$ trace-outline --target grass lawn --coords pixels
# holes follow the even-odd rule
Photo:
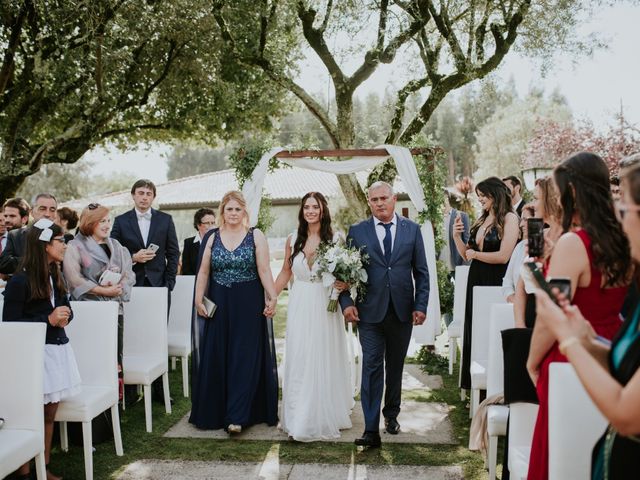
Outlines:
[[[125,456],[116,457],[112,441],[95,445],[94,470],[96,480],[116,478],[128,463],[143,459],[262,462],[274,443],[265,441],[194,439],[163,438],[163,434],[190,410],[190,399],[182,397],[180,368],[170,374],[170,383],[174,402],[172,415],[165,415],[163,405],[153,403],[153,433],[145,433],[144,408],[142,401],[120,414]],[[468,411],[460,400],[457,384],[457,369],[450,377],[446,370],[446,362],[428,357],[415,359],[416,363],[427,363],[429,373],[442,375],[444,387],[428,396],[417,396],[414,400],[444,402],[451,406],[450,418],[452,423],[456,443],[449,445],[427,445],[383,444],[382,449],[359,452],[352,444],[323,442],[307,444],[284,442],[279,444],[279,459],[281,464],[316,463],[350,464],[353,458],[356,464],[373,465],[459,465],[463,467],[465,478],[474,480],[487,479],[487,474],[480,454],[467,450],[469,422]],[[59,450],[59,440],[54,437],[54,448],[51,460],[52,471],[69,479],[84,479],[84,466],[82,446],[70,446],[68,454]],[[279,312],[274,321],[276,336],[282,337],[284,333],[287,296],[285,292],[279,303]]]

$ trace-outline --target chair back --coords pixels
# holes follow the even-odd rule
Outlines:
[[[46,334],[46,324],[37,322],[1,322],[0,328],[0,384],[2,391],[0,395],[0,416],[5,419],[4,429],[21,429],[44,433],[43,384],[45,338]]]
[[[487,397],[503,393],[504,389],[504,371],[502,341],[501,330],[513,328],[515,323],[513,305],[509,303],[504,304],[493,304],[491,307],[489,339],[489,353],[487,371]]]
[[[65,329],[75,356],[83,385],[90,386],[108,386],[114,389],[116,396],[118,391],[117,356],[117,337],[118,303],[113,301],[74,301],[70,303],[74,314],[74,318]]]
[[[193,305],[195,277],[194,275],[180,275],[176,277],[176,283],[174,288],[171,293],[171,303],[169,315],[168,329],[169,343],[175,342],[181,346],[186,346],[190,352],[191,348],[191,323],[194,304]]]
[[[501,292],[501,287],[476,286],[473,290],[473,310],[472,323],[471,362],[475,361],[486,367],[487,366],[489,350],[489,335],[491,308],[493,304],[501,304],[505,303],[504,299]]]
[[[568,363],[551,363],[549,373],[549,480],[556,480],[576,478],[590,478],[591,466],[591,456],[594,445],[607,427],[607,421],[596,407],[582,385],[572,365]]]
[[[460,325],[464,325],[465,310],[466,300],[467,282],[469,269],[470,267],[466,265],[455,267],[454,301],[452,322],[460,322]]]
[[[511,403],[509,407],[508,453],[508,466],[510,473],[510,478],[516,480],[526,480],[527,476],[533,433],[539,408],[537,404],[527,403]]]
[[[168,352],[167,329],[167,308],[168,300],[166,287],[133,287],[130,301],[124,304],[124,316],[123,353],[124,357],[131,356],[147,356],[163,358],[167,362]]]

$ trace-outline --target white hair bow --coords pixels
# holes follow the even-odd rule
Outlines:
[[[38,236],[39,240],[46,242],[50,242],[54,231],[50,228],[53,224],[53,221],[45,218],[42,218],[36,222],[33,226],[37,228],[42,229],[42,231],[39,237]]]

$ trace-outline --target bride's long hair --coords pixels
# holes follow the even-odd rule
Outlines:
[[[333,239],[333,232],[331,224],[331,217],[326,198],[319,192],[309,192],[302,197],[298,217],[299,222],[298,226],[296,239],[294,243],[292,254],[289,261],[292,265],[294,257],[305,247],[308,236],[308,223],[304,217],[304,206],[307,199],[314,198],[318,203],[321,209],[320,226],[320,236],[321,242],[331,242]]]

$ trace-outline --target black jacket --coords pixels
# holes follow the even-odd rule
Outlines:
[[[8,232],[6,245],[5,248],[0,256],[0,273],[9,275],[14,274],[18,267],[20,260],[24,255],[27,227],[24,227],[19,229],[15,229]]]
[[[43,322],[47,324],[46,339],[46,344],[65,344],[69,341],[67,336],[63,327],[54,327],[48,321],[48,317],[54,309],[49,299],[31,299],[31,294],[27,276],[23,271],[12,276],[7,283],[4,293],[3,321],[7,322],[11,321],[30,322]],[[69,297],[56,289],[54,291],[54,298],[56,307],[61,306],[65,306],[70,307]],[[72,311],[69,321],[73,320],[73,313]]]
[[[182,254],[182,266],[181,275],[197,275],[197,265],[199,252],[201,244],[200,242],[194,243],[195,236],[184,239],[184,242]]]

